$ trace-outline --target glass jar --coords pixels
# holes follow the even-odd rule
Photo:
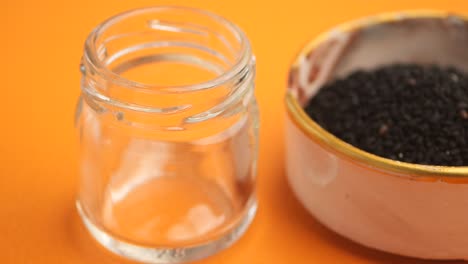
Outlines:
[[[132,259],[149,263],[170,263],[195,260],[212,254],[230,245],[244,233],[256,212],[255,183],[258,137],[258,112],[254,95],[255,60],[248,40],[239,28],[225,19],[211,13],[195,9],[175,7],[154,7],[130,11],[111,18],[97,27],[86,40],[81,67],[82,74],[81,93],[77,108],[76,125],[79,132],[80,156],[80,180],[77,207],[82,220],[94,238],[109,250]]]

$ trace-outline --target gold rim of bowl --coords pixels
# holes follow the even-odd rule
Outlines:
[[[394,172],[400,174],[415,176],[414,180],[435,181],[442,178],[444,181],[458,183],[468,183],[468,166],[462,166],[455,167],[447,166],[424,165],[397,161],[391,159],[380,157],[362,150],[347,143],[336,137],[324,129],[309,117],[294,96],[288,91],[285,100],[288,114],[292,121],[311,139],[323,146],[353,160],[374,168]],[[321,43],[329,37],[329,33],[337,30],[342,32],[351,31],[376,24],[411,18],[444,18],[454,14],[444,11],[421,10],[408,11],[383,14],[345,23],[327,32],[321,34],[306,45],[300,52],[292,66],[292,71],[299,66],[299,62]],[[468,16],[461,15],[457,14],[456,16],[468,20]]]

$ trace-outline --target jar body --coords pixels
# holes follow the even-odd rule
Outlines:
[[[221,236],[245,217],[255,205],[255,187],[258,117],[257,105],[253,100],[245,111],[244,116],[229,128],[221,133],[188,141],[178,141],[162,140],[145,135],[135,135],[131,129],[123,129],[104,117],[105,113],[96,112],[83,99],[79,119],[80,147],[80,178],[79,201],[81,209],[94,224],[120,238],[139,241],[145,244],[171,246],[205,243]]]
[[[243,66],[226,81],[216,81],[205,87],[188,86],[152,87],[146,90],[131,81],[113,82],[113,76],[98,71],[90,55],[85,53],[82,69],[82,93],[76,114],[80,148],[80,181],[77,206],[84,223],[93,236],[108,249],[129,258],[150,263],[169,263],[199,259],[230,245],[243,233],[253,218],[256,209],[255,182],[258,140],[258,111],[253,91],[254,87],[255,65],[252,55],[248,53]],[[150,16],[158,23],[160,15],[165,17],[165,24],[156,26],[171,40],[179,38],[171,44],[162,40],[135,45],[124,43],[134,50],[136,57],[126,58],[117,50],[112,54],[105,54],[108,59],[107,66],[119,61],[112,71],[126,78],[148,78],[148,69],[139,68],[153,63],[157,64],[177,62],[177,67],[192,63],[194,57],[207,63],[194,66],[205,69],[212,69],[215,64],[197,54],[206,44],[209,49],[211,40],[202,43],[180,34],[180,30],[186,30],[180,21],[168,20],[173,16],[183,19],[182,14],[204,15],[188,9],[157,8],[133,11],[132,19],[144,15],[147,22]],[[119,33],[106,42],[106,53],[110,53],[111,42],[123,35],[128,36],[129,32]],[[185,75],[197,78],[199,74],[190,68]],[[151,50],[164,41],[163,49]],[[201,44],[192,50],[187,50],[194,43]],[[223,71],[219,67],[211,72],[218,74]],[[177,71],[173,76],[163,78],[180,78]],[[140,36],[132,41],[141,42]],[[209,28],[199,26],[200,31]],[[142,33],[144,39],[148,33]]]

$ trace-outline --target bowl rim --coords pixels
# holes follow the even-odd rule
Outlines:
[[[286,109],[289,116],[297,127],[298,126],[307,137],[315,141],[321,145],[360,163],[380,169],[408,175],[412,175],[429,180],[436,180],[440,177],[455,181],[460,180],[464,181],[468,180],[468,166],[447,166],[425,165],[398,161],[378,156],[365,151],[353,146],[338,138],[323,128],[308,116],[295,97],[288,88],[285,98]],[[404,19],[427,18],[444,18],[452,16],[458,17],[468,21],[468,16],[445,11],[435,10],[412,10],[408,11],[403,11],[379,14],[347,22],[320,34],[302,48],[292,65],[289,71],[294,71],[305,57],[321,43],[329,38],[332,33],[338,31],[345,32],[382,23],[386,23]]]

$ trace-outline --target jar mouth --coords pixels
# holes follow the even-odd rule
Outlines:
[[[444,11],[428,10],[415,10],[409,11],[389,13],[373,16],[343,24],[331,30],[321,34],[305,46],[300,52],[296,58],[291,68],[290,73],[288,90],[285,100],[288,115],[296,126],[303,131],[308,138],[344,157],[375,168],[384,171],[389,171],[397,173],[403,176],[416,176],[415,180],[426,181],[435,181],[440,180],[451,183],[466,183],[468,176],[468,166],[449,166],[427,165],[417,164],[397,161],[372,154],[353,146],[338,138],[323,128],[306,114],[302,106],[314,94],[313,92],[307,95],[300,83],[300,78],[298,73],[304,66],[304,62],[310,59],[315,51],[321,47],[321,45],[334,38],[336,44],[343,40],[345,42],[357,36],[350,34],[346,36],[341,33],[353,33],[361,29],[369,28],[401,21],[423,18],[432,19],[454,19],[453,22],[466,27],[468,24],[468,17],[460,15],[454,15]],[[336,61],[328,65],[324,63],[323,68],[332,67],[336,67]],[[305,78],[306,83],[310,77],[310,75]],[[312,68],[308,66],[306,70],[311,70]],[[327,50],[326,44],[322,48]],[[343,51],[349,47],[342,47]]]
[[[240,75],[252,63],[253,57],[250,44],[248,39],[240,28],[228,20],[211,12],[189,7],[167,6],[156,6],[131,10],[114,16],[108,19],[96,27],[87,38],[85,43],[84,64],[101,77],[111,82],[116,85],[147,93],[173,93],[190,92],[207,89],[219,86],[231,81]],[[204,81],[180,85],[167,85],[151,84],[133,80],[123,76],[118,72],[112,70],[104,60],[100,58],[103,52],[102,48],[97,45],[98,40],[112,25],[140,15],[162,12],[169,12],[172,11],[186,12],[209,20],[226,30],[237,43],[238,47],[233,52],[234,58],[228,67],[218,72],[214,77]],[[176,25],[178,24],[167,25],[162,25],[158,26],[157,30],[169,31],[175,33],[196,34],[201,35],[206,33],[207,28],[196,24]],[[212,30],[208,31],[227,45],[229,44],[226,38],[218,32]],[[152,21],[148,21],[149,28],[151,28]],[[218,56],[222,59],[222,54],[213,54]],[[210,50],[204,50],[213,53],[217,52]],[[203,46],[197,46],[197,48],[203,49]],[[156,17],[154,21],[158,21]]]

